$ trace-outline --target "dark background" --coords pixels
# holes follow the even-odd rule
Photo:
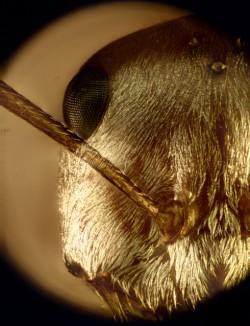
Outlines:
[[[104,322],[74,310],[54,300],[50,297],[31,287],[29,283],[14,271],[15,270],[0,253],[0,325],[10,325],[14,322],[31,324],[46,323],[58,325],[79,324],[83,325],[90,324],[103,324]],[[82,5],[104,2],[106,1],[63,0],[59,1],[38,0],[36,1],[0,0],[0,62],[8,58],[22,42],[45,24]],[[250,325],[250,278],[235,288],[222,294],[205,304],[200,305],[195,312],[185,313],[173,316],[167,325],[211,325],[216,324],[220,325],[244,323],[246,325]],[[242,35],[247,42],[250,38],[250,19],[247,1],[205,1],[174,0],[170,1],[157,1],[177,5],[191,10],[227,30],[236,35]]]

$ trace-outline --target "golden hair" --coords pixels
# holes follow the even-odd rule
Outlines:
[[[172,311],[196,306],[198,302],[210,297],[217,291],[234,286],[246,277],[249,272],[250,181],[250,72],[248,51],[241,41],[213,27],[193,16],[189,16],[142,30],[112,43],[97,53],[86,63],[103,67],[109,76],[110,92],[108,108],[101,123],[88,142],[132,180],[174,219],[184,218],[188,230],[169,244],[162,242],[159,227],[153,219],[121,192],[80,159],[64,149],[61,157],[58,194],[62,225],[62,242],[64,257],[69,269],[87,280],[99,294],[108,302],[116,317],[127,319],[135,317],[154,319],[164,318]]]

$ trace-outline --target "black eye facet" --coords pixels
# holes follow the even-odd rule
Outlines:
[[[109,86],[108,75],[102,67],[91,65],[87,65],[82,68],[70,82],[66,90],[63,105],[63,109],[64,119],[68,127],[84,139],[89,138],[97,128],[101,121],[108,103],[109,91]]]

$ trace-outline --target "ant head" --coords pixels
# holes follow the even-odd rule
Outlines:
[[[247,236],[249,229],[249,142],[250,132],[249,55],[241,40],[213,27],[193,16],[189,16],[151,27],[132,34],[112,43],[93,56],[77,73],[70,83],[65,94],[64,115],[67,122],[105,157],[118,167],[154,200],[164,213],[158,224],[142,210],[87,166],[65,152],[61,164],[61,212],[63,219],[63,245],[66,259],[82,267],[91,283],[110,305],[116,314],[123,316],[148,314],[149,318],[166,316],[170,311],[195,305],[215,292],[235,284],[247,275],[249,250]],[[162,242],[161,232],[172,230],[174,236],[171,244]],[[229,255],[235,259],[240,264],[234,264]]]

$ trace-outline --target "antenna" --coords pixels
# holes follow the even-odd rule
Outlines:
[[[20,94],[3,81],[0,80],[0,105],[1,105],[10,111],[26,121],[59,143],[65,146],[70,151],[82,159],[119,189],[124,192],[127,196],[139,206],[148,212],[151,216],[155,218],[159,225],[162,231],[164,240],[167,241],[172,240],[180,230],[173,231],[172,222],[167,215],[159,211],[157,205],[152,199],[136,186],[133,182],[108,160],[101,155],[97,150],[92,147],[85,141],[68,129],[61,123],[57,121],[47,113]]]

